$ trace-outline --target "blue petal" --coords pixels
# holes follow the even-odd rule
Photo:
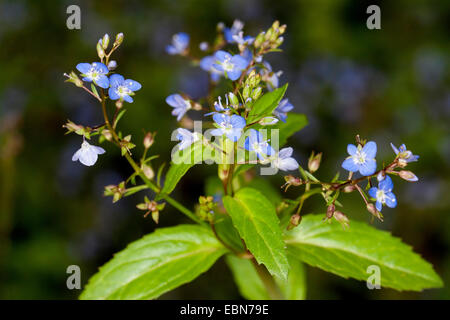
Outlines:
[[[349,158],[345,159],[341,166],[346,170],[350,171],[351,172],[355,172],[359,170],[359,168],[354,162],[352,157],[347,157]]]
[[[374,187],[370,188],[368,192],[369,196],[375,199],[376,199],[376,193],[377,195],[378,188]]]
[[[179,102],[180,100],[178,99],[183,98],[178,94],[172,94],[165,99],[166,103],[175,108],[177,107],[181,107],[182,106]]]
[[[391,192],[394,186],[392,180],[389,176],[386,175],[385,179],[379,182],[379,188],[385,192],[386,193]]]
[[[244,118],[240,116],[236,115],[232,115],[231,118],[231,124],[233,128],[238,128],[240,129],[245,127],[246,126],[246,122]]]
[[[365,163],[360,165],[359,168],[359,172],[364,176],[369,176],[376,172],[376,163],[375,159],[367,159]]]
[[[110,87],[108,91],[109,99],[114,100],[116,100],[120,98],[121,97],[117,94],[116,89],[117,88]]]
[[[131,103],[133,102],[133,98],[132,97],[128,95],[124,95],[123,98],[126,102]]]
[[[245,140],[244,147],[245,149],[250,151],[252,150],[251,147],[250,139],[248,136]]]
[[[83,81],[92,82],[92,77],[83,77],[82,79]]]
[[[387,206],[391,208],[395,208],[397,205],[397,203],[396,196],[391,192],[385,194],[385,202]]]
[[[206,56],[200,60],[200,68],[206,71],[210,71],[216,59],[215,60],[214,56]]]
[[[366,143],[362,150],[365,154],[366,154],[367,158],[372,159],[376,157],[377,150],[377,146],[375,142],[371,141],[370,141]]]
[[[231,60],[231,61],[235,66],[238,70],[243,70],[248,66],[248,62],[246,59],[239,55],[234,55]]]
[[[166,48],[166,52],[171,55],[174,55],[178,53],[178,50],[172,45],[167,45]]]
[[[236,142],[239,138],[241,136],[242,130],[240,129],[235,129],[233,130],[229,133],[227,135],[228,139],[229,139],[234,142]]]
[[[218,128],[211,130],[211,135],[216,136],[222,136],[223,134],[223,130],[219,128]]]
[[[242,72],[243,71],[236,69],[231,70],[233,71],[229,71],[227,72],[227,76],[230,80],[234,81],[237,80],[240,76]]]
[[[376,204],[375,205],[377,210],[381,212],[382,208],[382,203],[380,201],[376,201]]]
[[[116,87],[122,84],[124,80],[124,77],[122,75],[118,74],[112,74],[109,79],[111,88],[112,87]]]
[[[136,81],[130,79],[126,79],[128,80],[125,80],[125,85],[132,91],[137,91],[141,89],[142,87],[140,83]]]
[[[181,32],[176,35],[178,36],[177,39],[178,43],[184,47],[186,47],[189,43],[190,37],[187,33]]]
[[[100,75],[98,79],[95,82],[98,86],[105,89],[109,87],[109,80],[107,76],[105,75]]]
[[[352,144],[348,144],[347,149],[348,154],[352,156],[355,155],[356,151],[357,151],[357,147],[356,146]]]
[[[214,56],[215,56],[216,60],[222,62],[227,59],[231,59],[232,57],[233,56],[229,53],[225,51],[221,50],[220,50],[216,52]]]
[[[216,123],[220,125],[221,124],[225,122],[226,122],[229,117],[229,116],[222,114],[217,113],[213,115],[213,119]]]
[[[93,62],[92,65],[99,73],[105,74],[109,73],[109,70],[106,65],[100,62]]]
[[[394,143],[390,143],[391,147],[395,153],[396,154],[400,153],[399,152],[399,150],[392,144]]]
[[[88,72],[91,68],[91,64],[87,63],[78,63],[76,67],[78,71],[79,71],[84,74]]]

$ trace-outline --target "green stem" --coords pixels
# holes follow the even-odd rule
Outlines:
[[[257,273],[264,285],[269,296],[271,300],[283,300],[283,296],[275,282],[273,278],[264,266],[258,264],[258,263],[255,259],[251,259],[251,261]]]

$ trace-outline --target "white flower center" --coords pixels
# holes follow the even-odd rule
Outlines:
[[[98,77],[99,79],[100,74],[97,69],[93,68],[91,68],[86,74],[86,76],[94,80],[98,80]]]
[[[231,57],[227,57],[227,59],[226,57],[222,64],[223,69],[228,72],[233,70],[234,69],[234,65],[235,64],[231,63]]]
[[[131,93],[131,90],[125,86],[121,85],[117,87],[117,93],[119,96],[123,96],[127,95]]]
[[[366,153],[361,150],[357,150],[354,156],[353,155],[353,160],[355,164],[364,164],[366,161]]]
[[[386,195],[384,191],[379,189],[378,189],[376,193],[376,197],[378,201],[379,201],[383,204],[385,204],[386,199]]]

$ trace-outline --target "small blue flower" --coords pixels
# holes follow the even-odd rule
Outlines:
[[[272,165],[277,168],[284,171],[290,171],[298,169],[299,165],[297,161],[292,157],[293,150],[291,147],[287,147],[280,150],[273,161],[272,160]]]
[[[265,68],[262,69],[260,73],[261,73],[262,80],[266,82],[267,87],[269,91],[273,91],[274,89],[278,88],[279,84],[279,79],[283,72],[282,71],[274,72],[273,73],[271,65],[268,62],[264,61],[263,64]]]
[[[192,108],[190,101],[188,99],[184,99],[180,94],[172,94],[166,98],[166,103],[173,107],[172,115],[177,116],[177,121],[180,121],[187,111]]]
[[[75,67],[83,74],[83,81],[93,82],[100,87],[105,89],[109,87],[109,80],[107,76],[106,76],[109,72],[108,67],[102,63],[98,62],[93,62],[92,64],[86,63],[80,63]]]
[[[172,44],[167,46],[166,48],[166,52],[171,55],[183,54],[187,50],[189,43],[190,38],[188,34],[181,32],[172,36]]]
[[[370,188],[368,192],[370,196],[376,200],[376,209],[381,212],[383,204],[391,208],[396,208],[397,204],[396,196],[392,193],[393,185],[392,179],[388,175],[383,180],[379,182],[378,188],[374,187]]]
[[[230,93],[225,95],[226,102],[225,104],[225,108],[222,104],[221,97],[219,96],[217,101],[214,102],[214,107],[216,111],[217,112],[211,112],[204,115],[207,116],[218,113],[219,112],[225,112],[230,110],[229,105],[228,95],[233,93]]]
[[[219,71],[223,71],[226,77],[233,81],[237,80],[241,75],[242,71],[247,67],[248,61],[243,57],[239,55],[234,55],[234,56],[227,52],[220,50],[215,53],[216,63],[212,66]]]
[[[221,71],[217,70],[214,66],[216,60],[215,56],[211,55],[212,56],[207,56],[201,59],[200,62],[200,67],[205,71],[209,72],[211,76],[211,80],[216,83],[220,78],[220,76],[224,73]]]
[[[404,143],[397,149],[391,142],[391,146],[397,156],[400,160],[402,160],[407,163],[412,162],[418,161],[419,157],[418,155],[413,155],[413,154],[409,149],[408,151]]]
[[[133,101],[132,96],[134,91],[138,91],[142,87],[141,84],[136,81],[129,79],[125,80],[123,76],[119,74],[112,74],[109,79],[110,87],[108,92],[110,100],[115,100],[119,99],[124,100],[130,103],[134,102]]]
[[[176,138],[181,141],[178,145],[179,146],[179,150],[182,150],[188,147],[193,143],[199,140],[200,138],[198,133],[196,132],[193,133],[183,128],[178,128]]]
[[[286,122],[287,117],[287,113],[293,109],[295,107],[288,101],[287,97],[286,99],[281,100],[279,104],[275,110],[273,112],[274,115],[281,120],[281,121]]]
[[[229,116],[225,114],[215,113],[213,116],[213,120],[215,121],[219,128],[211,130],[211,134],[215,136],[221,136],[225,134],[230,140],[236,142],[240,137],[242,133],[242,129],[246,126],[246,122],[244,118],[240,116],[236,115]]]
[[[266,157],[273,155],[275,152],[273,148],[269,145],[268,140],[263,140],[263,136],[259,131],[252,129],[250,129],[249,136],[246,138],[244,146],[246,150],[256,152],[258,159],[262,160],[266,160]]]
[[[353,172],[359,171],[361,175],[366,176],[372,175],[376,170],[376,161],[375,159],[377,151],[377,146],[375,142],[371,141],[368,141],[363,148],[361,145],[356,146],[350,143],[347,147],[347,151],[350,156],[346,158],[342,164],[342,167],[347,170]]]
[[[237,35],[240,33],[244,26],[243,22],[242,22],[239,20],[234,20],[233,24],[231,28],[224,28],[224,34],[225,40],[229,43],[233,43],[236,41],[233,36]]]
[[[80,149],[73,155],[72,160],[73,161],[80,161],[83,165],[88,166],[92,166],[96,163],[99,154],[104,154],[105,152],[106,151],[102,148],[97,146],[91,145],[86,141],[83,141],[83,142]]]

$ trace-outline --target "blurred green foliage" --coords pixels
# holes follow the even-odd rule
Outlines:
[[[287,142],[297,151],[296,156],[304,167],[311,150],[324,152],[319,177],[333,177],[346,154],[345,149],[357,133],[379,143],[378,162],[392,158],[389,142],[404,143],[422,158],[410,166],[420,179],[417,184],[399,183],[395,186],[399,204],[395,210],[386,210],[384,223],[373,222],[379,228],[391,230],[434,265],[446,285],[450,280],[450,224],[449,205],[450,147],[449,122],[450,118],[449,53],[450,1],[378,1],[382,14],[382,30],[368,30],[366,9],[373,1],[311,1],[281,0],[219,1],[201,0],[140,2],[136,1],[42,1],[4,0],[0,5],[0,298],[49,299],[77,298],[79,291],[66,289],[66,266],[73,264],[81,266],[83,283],[116,252],[155,228],[154,222],[134,207],[143,194],[111,204],[103,195],[103,185],[121,182],[131,171],[116,149],[107,144],[102,145],[107,151],[91,169],[69,160],[82,141],[77,136],[65,136],[62,126],[67,119],[93,126],[101,123],[101,111],[91,96],[64,81],[63,73],[74,70],[76,63],[96,61],[95,43],[104,34],[125,33],[125,41],[115,57],[118,62],[118,72],[137,80],[143,85],[121,124],[138,141],[143,138],[143,129],[159,132],[151,152],[161,155],[157,165],[170,160],[170,133],[178,126],[163,99],[171,93],[183,91],[195,97],[201,95],[208,76],[181,58],[169,56],[163,51],[173,33],[184,31],[190,33],[193,53],[199,54],[198,45],[200,41],[213,39],[217,22],[222,21],[229,25],[237,17],[246,23],[246,33],[255,34],[276,19],[288,25],[283,53],[268,55],[274,70],[283,70],[282,83],[289,82],[288,96],[298,112],[308,115],[309,125]],[[367,289],[365,283],[340,278],[316,269],[307,268],[308,297],[317,299],[338,298],[399,299],[450,298],[450,288],[414,293]],[[240,298],[230,273],[223,260],[192,283],[167,294],[162,298]],[[192,207],[204,190],[206,177],[215,174],[216,167],[197,166],[192,169],[176,189],[174,197]],[[371,221],[359,198],[354,195],[344,198],[344,212],[353,220]],[[82,14],[82,30],[67,30],[66,25],[66,7],[71,4],[79,4]],[[168,226],[187,221],[169,205],[160,215],[160,226]],[[325,212],[323,204],[318,200],[305,203],[305,212]],[[283,176],[268,177],[275,189],[284,183]],[[286,195],[294,198],[296,191],[293,186]]]

